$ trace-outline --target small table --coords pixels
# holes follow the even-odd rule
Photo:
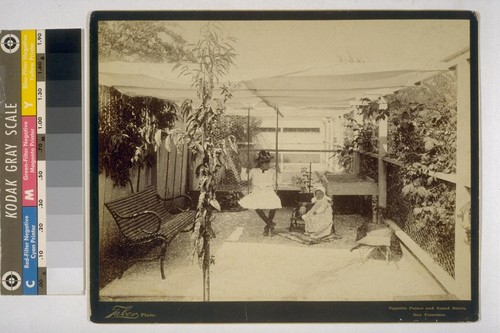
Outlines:
[[[357,245],[350,250],[359,249],[360,251],[361,262],[363,263],[368,256],[375,250],[379,250],[384,256],[388,263],[391,254],[391,250],[390,248],[391,244],[392,232],[390,228],[386,226],[379,224],[372,224],[369,229],[372,229],[367,232],[366,236],[356,241]],[[368,251],[363,251],[366,249]]]

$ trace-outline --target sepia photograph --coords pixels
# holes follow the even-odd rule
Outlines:
[[[473,137],[477,137],[477,96],[474,39],[471,33],[475,18],[467,12],[444,18],[425,14],[394,18],[373,13],[358,18],[354,15],[299,13],[198,13],[142,14],[105,12],[93,14],[91,26],[91,287],[94,314],[102,320],[140,319],[163,321],[152,304],[276,302],[286,304],[356,304],[360,302],[382,302],[389,315],[380,321],[401,317],[406,321],[477,320],[477,227],[477,169]],[[344,321],[338,311],[334,321]],[[296,317],[285,321],[310,321]]]

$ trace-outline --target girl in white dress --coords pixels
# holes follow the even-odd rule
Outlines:
[[[275,224],[273,221],[277,208],[282,208],[280,199],[275,192],[276,176],[276,171],[270,168],[270,161],[272,157],[268,151],[260,151],[256,160],[258,166],[249,171],[249,178],[252,182],[252,191],[238,202],[243,207],[249,209],[254,209],[260,218],[264,221],[266,225],[264,229],[264,236],[270,235],[273,236]],[[268,216],[265,215],[264,209],[269,210]]]
[[[322,186],[318,186],[314,191],[315,198],[312,198],[313,207],[305,214],[301,216],[305,222],[305,232],[312,238],[318,239],[330,235],[332,231],[333,219],[333,212],[331,204],[331,199],[326,194],[326,189]]]

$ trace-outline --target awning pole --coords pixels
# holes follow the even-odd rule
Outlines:
[[[250,188],[248,172],[249,172],[248,168],[250,167],[250,109],[252,108],[248,107],[247,120],[247,166],[246,164],[247,172],[247,193],[250,193]]]
[[[278,107],[275,106],[276,114],[276,133],[275,160],[276,177],[275,178],[275,188],[278,189],[278,171],[279,173],[278,166],[278,151],[279,127],[279,111]]]

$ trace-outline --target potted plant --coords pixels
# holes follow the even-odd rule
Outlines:
[[[307,204],[310,204],[314,194],[312,192],[312,177],[311,162],[308,167],[302,167],[300,172],[300,176],[295,176],[292,181],[296,186],[300,188],[300,192],[296,194],[297,196],[295,200],[298,208],[299,206],[298,212],[300,216],[306,212]]]
[[[310,202],[313,195],[311,191],[313,187],[312,182],[312,177],[311,162],[308,167],[302,167],[299,176],[295,176],[291,179],[294,185],[300,188],[300,193],[298,193],[297,200],[299,202]]]

